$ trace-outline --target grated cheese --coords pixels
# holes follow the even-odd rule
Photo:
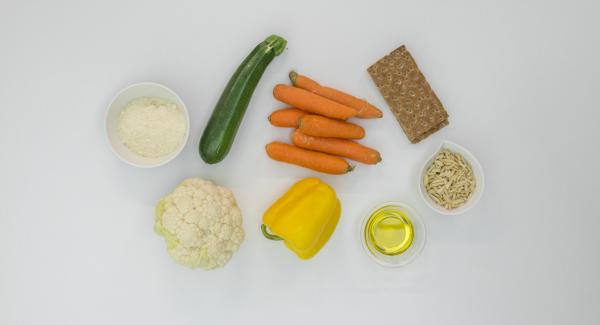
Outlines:
[[[183,142],[187,129],[186,121],[182,109],[172,102],[161,98],[151,97],[141,97],[131,101],[123,110],[119,116],[118,127],[119,136],[122,142],[132,151],[144,157],[155,158],[164,156],[176,151]]]

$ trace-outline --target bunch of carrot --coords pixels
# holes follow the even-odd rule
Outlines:
[[[375,164],[382,160],[378,151],[362,145],[354,141],[365,137],[365,131],[360,125],[344,121],[352,117],[363,118],[382,118],[382,112],[377,108],[366,101],[332,88],[323,86],[311,79],[292,71],[289,76],[293,86],[280,84],[275,86],[273,92],[274,98],[292,107],[275,110],[269,117],[270,122],[273,126],[295,128],[291,135],[292,145],[281,142],[272,142],[266,146],[267,153],[272,159],[305,167],[321,172],[332,174],[344,174],[354,169],[343,157],[367,164]]]

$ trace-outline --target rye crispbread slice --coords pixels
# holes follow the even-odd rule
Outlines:
[[[448,124],[448,114],[422,73],[408,50],[403,45],[368,68],[369,73],[411,143],[417,143]]]

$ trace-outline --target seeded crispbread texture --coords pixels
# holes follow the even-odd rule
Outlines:
[[[368,68],[368,72],[382,94],[388,105],[411,143],[417,143],[448,124],[448,114],[422,73],[408,50],[403,45]]]

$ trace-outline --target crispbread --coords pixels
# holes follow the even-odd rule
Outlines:
[[[417,143],[448,124],[448,114],[422,73],[419,69],[415,61],[404,45],[398,48],[368,68],[368,72],[380,91],[411,143]]]

